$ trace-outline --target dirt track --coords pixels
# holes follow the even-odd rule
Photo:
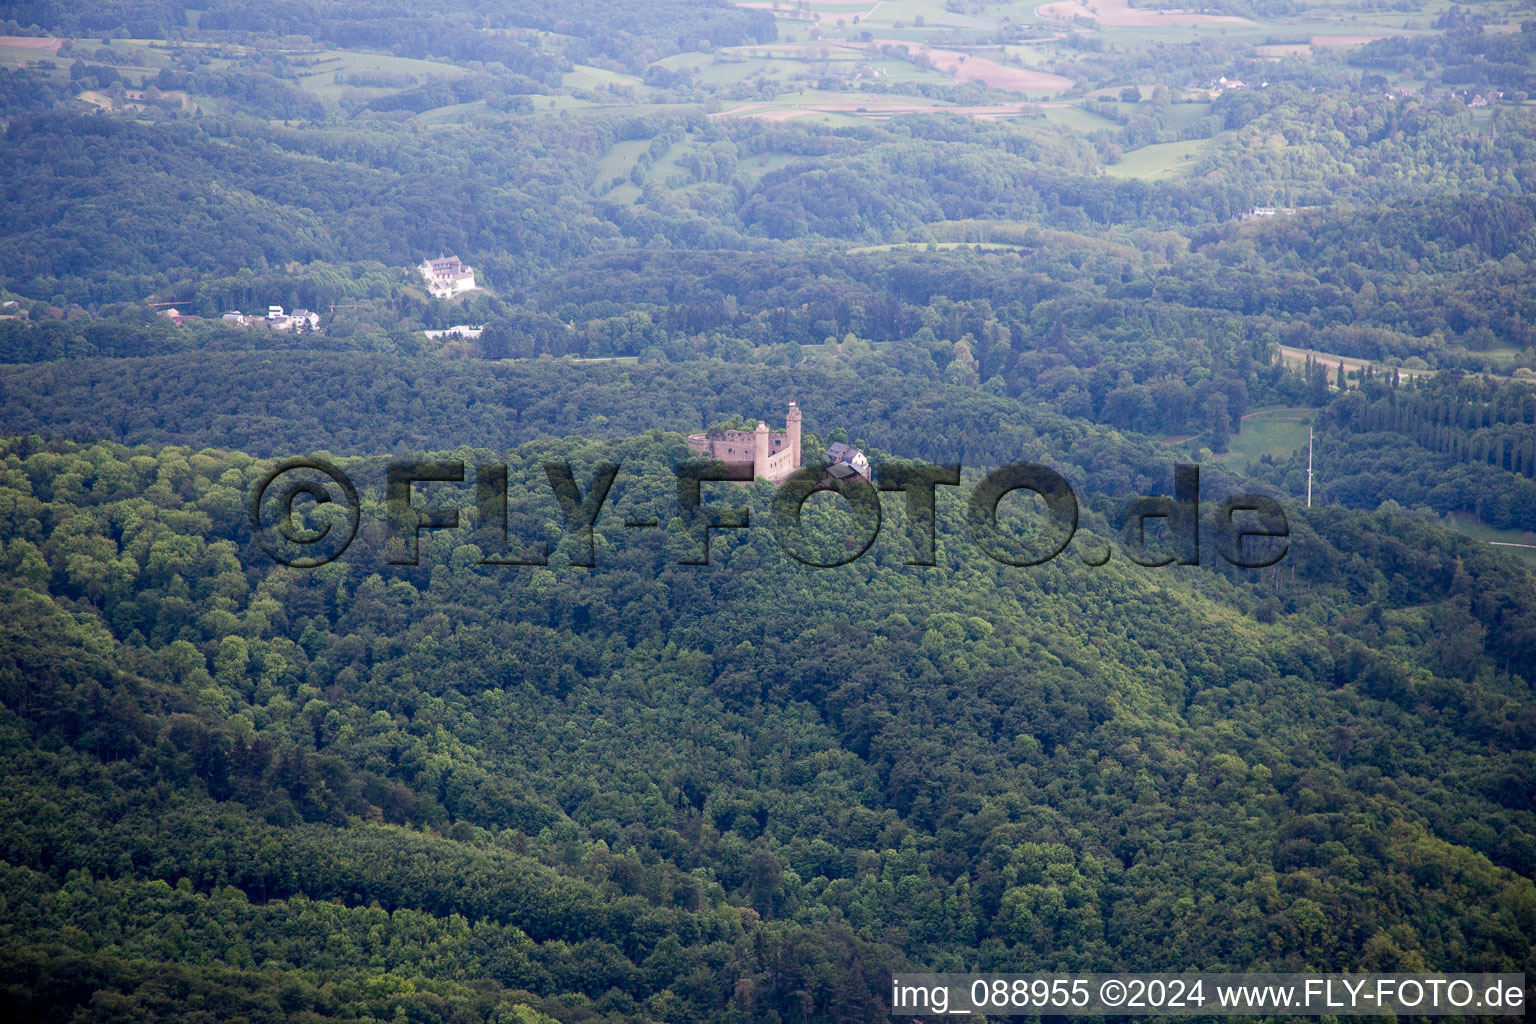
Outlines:
[[[4,46],[17,48],[45,50],[56,53],[62,43],[62,39],[49,37],[0,36],[0,46]]]
[[[1387,37],[1380,35],[1315,35],[1311,37],[1312,45],[1319,46],[1340,47],[1362,45]]]
[[[905,47],[912,56],[926,55],[936,68],[959,81],[976,81],[1001,90],[1025,92],[1057,92],[1070,88],[1073,84],[1072,80],[1059,75],[1001,64],[989,58],[954,50],[934,49],[923,44],[905,40],[877,39],[874,44],[881,46]]]
[[[1322,365],[1334,371],[1341,361],[1347,371],[1358,371],[1369,365],[1382,369],[1382,362],[1343,356],[1330,356],[1311,350],[1281,345],[1280,350],[1283,359],[1290,363],[1304,364],[1308,356]],[[1397,368],[1401,377],[1405,378],[1413,376],[1433,376],[1434,371]]]
[[[840,113],[879,119],[909,114],[932,113],[947,113],[987,120],[1030,115],[1038,109],[1038,105],[1025,103],[1011,104],[961,106],[957,105],[924,105],[893,103],[884,104],[865,101],[842,103],[817,102],[794,106],[779,106],[763,103],[749,103],[710,116],[719,117],[752,117],[772,121],[784,121],[819,113]]]

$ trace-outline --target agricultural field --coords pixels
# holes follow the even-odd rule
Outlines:
[[[1318,53],[1340,53],[1387,34],[1425,33],[1450,4],[1436,0],[1413,12],[1367,10],[1364,4],[1319,2],[1297,15],[1267,19],[1137,8],[1122,0],[1057,0],[1045,3],[947,3],[940,0],[817,0],[801,3],[746,0],[740,8],[772,14],[778,37],[770,41],[662,54],[643,69],[623,71],[579,61],[526,99],[527,109],[556,116],[626,110],[651,114],[703,103],[717,116],[847,127],[935,109],[989,121],[1042,114],[1051,123],[1088,136],[1113,126],[1105,111],[1083,109],[1085,96],[1114,101],[1121,90],[1136,85],[1148,97],[1153,87],[1145,75],[1107,73],[1107,66],[1149,48],[1213,39],[1277,66]],[[133,85],[195,57],[209,70],[234,71],[276,57],[287,62],[292,83],[332,107],[392,109],[390,97],[475,74],[465,63],[319,46],[286,51],[227,44],[120,38],[111,42],[113,64]],[[1199,138],[1182,148],[1165,137],[1151,143],[1124,148],[1119,160],[1105,160],[1107,173],[1122,178],[1169,180],[1185,175],[1200,158]],[[89,58],[101,45],[93,40],[0,36],[0,66],[20,68],[50,60],[61,77],[71,59]],[[436,123],[460,123],[495,113],[473,95],[446,102],[412,98],[412,113]],[[1176,103],[1160,115],[1161,131],[1189,135],[1209,113],[1209,103]],[[1522,16],[1519,3],[1499,2],[1478,7],[1496,30],[1516,28]],[[515,37],[555,51],[571,40],[555,32],[522,30]],[[218,97],[192,91],[184,109],[219,108]],[[1393,89],[1422,85],[1413,76],[1394,73],[1388,79]],[[83,101],[108,109],[115,102],[98,89]],[[1110,103],[1122,118],[1137,118],[1136,104]],[[139,110],[119,96],[117,106]]]
[[[33,38],[13,36],[0,36],[0,66],[11,67],[21,67],[41,61],[53,61],[56,57],[61,40],[54,38]]]

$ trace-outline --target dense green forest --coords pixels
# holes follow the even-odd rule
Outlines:
[[[1536,225],[1536,21],[1529,3],[1218,3],[1154,29],[1010,2],[736,5],[719,0],[448,0],[415,10],[364,0],[0,0],[0,987],[17,1019],[781,1024],[885,1020],[895,971],[1536,971]],[[822,493],[803,506],[804,538],[837,567],[803,565],[774,533],[772,483],[702,485],[710,509],[741,508],[748,526],[709,531],[710,564],[697,566],[676,480],[697,431],[782,424],[790,400],[803,410],[807,463],[843,441],[868,455],[877,484],[910,462],[960,466],[960,485],[936,487],[934,565],[921,565],[923,524],[895,492],[866,551],[844,501]],[[251,520],[250,499],[272,468],[297,455],[334,463],[360,493],[356,536],[336,560],[308,570],[277,564]],[[1057,559],[1023,568],[988,557],[967,504],[985,473],[1028,460],[1060,472],[1080,503],[1076,535]],[[1131,558],[1135,499],[1175,493],[1175,464],[1200,465],[1199,558],[1152,567]],[[1224,500],[1258,495],[1284,510],[1283,559],[1260,570],[1234,566]],[[399,558],[387,473],[405,460],[465,467],[416,485],[411,503],[458,526],[421,529],[416,563]],[[582,497],[605,465],[618,467],[587,546],[549,467],[565,463]],[[1040,505],[1015,494],[996,508],[1004,534],[1049,547]],[[434,295],[416,265],[452,253],[474,268],[474,290]],[[339,500],[295,504],[300,530],[350,532]]]
[[[1007,572],[960,542],[957,510],[941,508],[941,571],[905,569],[895,548],[831,573],[791,564],[762,532],[721,544],[709,570],[674,565],[661,539],[638,542],[612,520],[600,528],[598,568],[488,571],[470,533],[436,535],[417,569],[389,568],[376,530],[328,570],[262,569],[235,508],[262,463],[242,454],[19,442],[6,455],[8,792],[6,940],[35,950],[13,983],[54,991],[52,942],[90,960],[106,988],[133,987],[144,960],[196,963],[211,1006],[253,1013],[267,1001],[346,1014],[541,994],[552,1015],[755,1015],[808,1000],[816,1014],[862,1017],[878,1006],[877,973],[915,963],[993,969],[1151,967],[1172,950],[1187,962],[1277,967],[1528,969],[1536,831],[1526,798],[1532,723],[1519,678],[1531,672],[1536,609],[1527,572],[1402,513],[1308,515],[1298,524],[1299,578],[1226,574],[1061,565]],[[635,474],[615,504],[629,514],[661,508],[679,435],[659,433],[609,449],[544,441],[512,450],[513,527],[529,537],[550,525],[552,499],[531,486],[539,458],[615,458]]]

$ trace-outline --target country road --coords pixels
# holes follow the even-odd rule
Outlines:
[[[1283,358],[1291,362],[1304,363],[1309,356],[1319,363],[1330,368],[1336,368],[1341,362],[1347,370],[1360,370],[1369,365],[1376,366],[1381,365],[1374,361],[1324,353],[1313,350],[1281,345],[1279,347]],[[1433,376],[1435,371],[1395,367],[1402,377],[1421,376]]]

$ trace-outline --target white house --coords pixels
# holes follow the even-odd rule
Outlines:
[[[476,288],[475,274],[472,268],[462,264],[457,256],[450,256],[426,261],[418,267],[427,285],[429,291],[434,297],[447,298]]]

